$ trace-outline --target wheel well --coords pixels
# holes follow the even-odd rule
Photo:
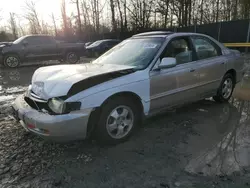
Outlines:
[[[117,97],[122,97],[120,96],[125,97],[132,99],[135,103],[137,103],[139,106],[142,113],[143,111],[143,106],[141,100],[141,98],[136,94],[132,92],[119,92],[121,93],[117,93],[109,97],[105,100],[101,106],[102,106],[108,102],[108,101],[113,99]]]
[[[140,109],[141,115],[143,118],[143,105],[141,101],[141,98],[136,94],[132,92],[119,92],[121,93],[117,93],[109,97],[104,101],[100,107],[96,108],[95,109],[91,114],[89,120],[87,128],[87,137],[90,137],[92,132],[93,132],[98,122],[101,111],[102,106],[106,104],[109,101],[114,99],[118,97],[127,97],[132,99],[133,101],[133,102],[137,103]]]
[[[232,73],[234,83],[236,83],[236,75],[237,77],[236,72],[234,69],[231,69],[227,71],[226,74],[230,73],[231,75]]]
[[[7,53],[3,55],[4,60],[6,56],[14,55],[15,56],[20,60],[20,57],[18,53]]]
[[[75,53],[78,57],[79,55],[79,51],[76,49],[68,49],[64,51],[64,55],[65,57],[70,53]]]

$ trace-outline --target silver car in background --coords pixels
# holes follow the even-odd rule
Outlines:
[[[26,94],[18,97],[13,106],[13,114],[25,129],[41,136],[58,140],[67,140],[84,139],[91,135],[95,136],[97,140],[106,143],[118,143],[127,139],[135,130],[144,118],[158,113],[165,109],[213,96],[214,100],[220,102],[228,101],[232,94],[236,83],[240,81],[243,75],[243,66],[244,60],[239,52],[228,49],[211,37],[202,34],[190,33],[174,33],[161,31],[138,34],[122,42],[107,52],[90,64],[74,65],[64,65],[44,67],[36,70]]]

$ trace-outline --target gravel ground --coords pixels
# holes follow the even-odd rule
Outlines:
[[[29,66],[11,70],[0,70],[0,188],[58,187],[69,188],[97,187],[114,188],[157,188],[190,187],[250,187],[250,139],[249,102],[232,99],[230,103],[224,104],[217,104],[211,100],[204,100],[162,114],[147,120],[129,141],[112,147],[99,146],[94,140],[80,141],[68,143],[55,143],[41,139],[37,136],[26,132],[10,115],[10,106],[16,96],[23,93],[30,82],[32,74],[38,66]]]

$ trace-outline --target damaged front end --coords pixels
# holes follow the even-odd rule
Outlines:
[[[54,98],[46,100],[37,95],[32,89],[31,85],[25,94],[18,97],[13,105],[13,115],[17,121],[19,121],[23,128],[28,131],[36,134],[42,137],[47,138],[58,141],[63,141],[83,139],[87,136],[87,130],[88,120],[91,113],[92,109],[81,109],[81,102],[65,102],[66,98],[62,97]]]
[[[67,114],[73,111],[75,111],[80,110],[81,106],[81,102],[65,102],[65,101],[67,98],[67,96],[56,97],[46,100],[37,95],[32,89],[32,87],[30,86],[24,97],[25,102],[32,108],[38,111],[40,111],[44,113],[49,113],[47,114],[54,115]],[[41,90],[40,93],[42,92]]]

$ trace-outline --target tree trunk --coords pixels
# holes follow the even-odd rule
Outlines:
[[[51,18],[52,16],[52,20],[54,28],[55,35],[57,36],[58,32],[57,31],[57,27],[56,23],[53,12]]]
[[[120,28],[122,32],[123,30],[123,17],[121,9],[120,0],[117,0],[118,9],[120,17]]]
[[[238,12],[238,0],[235,0],[234,5],[233,13],[232,17],[233,15],[233,20],[237,20],[238,15],[237,10]]]
[[[189,0],[189,4],[188,7],[189,5],[189,10],[188,23],[189,27],[191,25],[192,11],[192,0]]]
[[[112,26],[112,30],[115,31],[116,31],[116,24],[115,15],[115,11],[114,0],[110,0],[111,15],[111,17],[112,21],[111,19],[112,24],[111,22]]]
[[[167,0],[166,3],[166,9],[165,14],[164,27],[165,29],[167,26],[168,17],[169,5],[169,0]]]
[[[79,0],[76,0],[77,13],[78,19],[78,24],[79,34],[80,36],[82,32],[81,27],[82,27],[80,13]]]
[[[201,8],[200,15],[201,13],[200,20],[200,24],[204,23],[203,22],[204,13],[203,6],[204,0],[202,0],[200,6],[201,7],[200,10]]]
[[[220,0],[217,0],[216,11],[216,22],[220,21],[219,20],[219,10]]]
[[[15,40],[16,39],[18,38],[17,33],[17,29],[15,17],[14,13],[10,13],[10,24],[12,32],[12,34]]]
[[[124,0],[124,29],[127,30],[127,6],[126,8],[127,5],[126,0]]]

